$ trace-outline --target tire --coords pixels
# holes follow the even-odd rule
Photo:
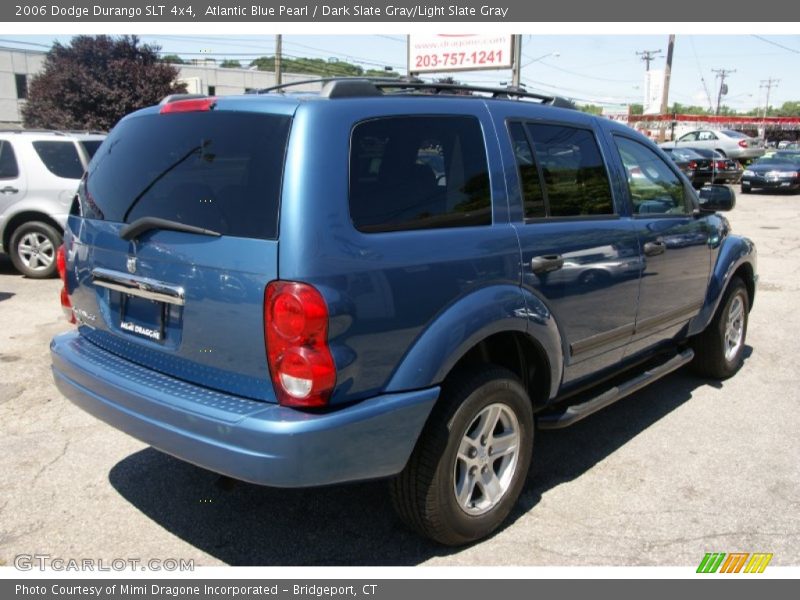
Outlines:
[[[743,194],[747,194],[751,193],[752,189],[750,184],[741,183],[741,193]]]
[[[405,468],[390,484],[393,505],[401,519],[413,530],[444,545],[455,546],[472,542],[488,536],[504,521],[517,501],[525,482],[531,461],[534,426],[531,402],[523,386],[514,374],[500,367],[488,366],[480,370],[456,374],[443,387],[442,394]],[[502,455],[497,449],[497,436],[507,436]]]
[[[736,276],[730,282],[723,299],[714,317],[705,330],[694,339],[693,345],[695,356],[692,365],[694,371],[700,375],[717,379],[725,379],[732,376],[739,370],[743,363],[749,310],[749,297],[744,282]]]
[[[54,227],[44,222],[32,221],[19,225],[14,231],[10,239],[9,255],[15,268],[27,277],[37,279],[51,278],[57,276],[56,253],[58,248],[62,243],[62,234]]]

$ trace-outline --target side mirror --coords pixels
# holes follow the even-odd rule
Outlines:
[[[706,212],[729,211],[735,207],[736,199],[735,193],[732,188],[722,185],[707,185],[700,189],[698,193],[700,210]]]

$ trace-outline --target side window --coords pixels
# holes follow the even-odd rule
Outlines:
[[[696,132],[692,132],[680,137],[678,141],[683,142],[696,141],[697,139],[698,133]]]
[[[544,197],[536,164],[534,158],[533,152],[522,124],[518,122],[513,122],[508,125],[513,146],[524,205],[524,215],[526,219],[546,217]]]
[[[12,179],[19,176],[19,171],[12,145],[8,142],[0,139],[0,179]]]
[[[80,179],[84,171],[77,149],[73,142],[49,141],[39,141],[32,144],[36,152],[49,171],[54,175],[58,177],[73,179]]]
[[[377,232],[485,225],[491,225],[491,199],[485,145],[479,121],[473,117],[406,116],[373,119],[355,125],[352,134],[350,156],[350,214],[356,229],[366,232]]]
[[[703,131],[698,134],[698,140],[701,141],[712,141],[718,139],[716,135],[712,132],[708,131]]]
[[[640,143],[621,137],[614,137],[627,173],[628,184],[635,214],[688,214],[692,209],[691,201],[686,194],[682,181],[656,153]]]
[[[547,216],[554,217],[600,215],[614,215],[613,201],[606,169],[593,134],[587,130],[565,126],[527,123],[526,128],[534,147],[535,160],[540,166],[546,194]]]

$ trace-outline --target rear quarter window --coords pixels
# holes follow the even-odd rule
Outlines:
[[[32,144],[37,154],[47,169],[54,175],[58,177],[77,180],[81,178],[84,168],[79,156],[78,151],[73,142],[69,141],[35,141]]]
[[[349,200],[351,219],[358,230],[366,232],[380,232],[487,225],[491,225],[491,198],[485,145],[480,123],[476,118],[467,116],[399,116],[374,119],[357,124],[352,131],[350,158],[350,187]]]
[[[4,140],[0,140],[0,179],[12,179],[19,176],[19,171],[14,151],[12,145],[8,142]]]

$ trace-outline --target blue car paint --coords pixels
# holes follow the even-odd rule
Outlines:
[[[395,394],[383,394],[358,404],[323,414],[312,414],[218,392],[163,375],[102,350],[74,331],[56,337],[51,344],[55,382],[60,391],[74,403],[93,415],[156,448],[202,467],[245,481],[279,487],[300,487],[322,485],[394,475],[403,468],[439,392],[438,388]]]
[[[230,372],[216,371],[219,355],[185,358],[139,341],[139,348],[114,335],[107,324],[111,302],[89,283],[91,267],[104,264],[123,271],[129,246],[118,237],[119,225],[71,217],[65,241],[70,249],[68,285],[76,309],[103,321],[83,320],[78,332],[56,337],[51,346],[55,379],[63,394],[92,414],[160,449],[201,466],[248,481],[279,486],[304,486],[388,476],[401,471],[439,394],[439,386],[459,359],[480,341],[499,332],[526,334],[546,355],[551,378],[546,397],[553,401],[573,383],[580,383],[615,361],[599,350],[578,361],[572,354],[568,328],[559,320],[557,304],[526,271],[520,236],[533,226],[556,251],[558,236],[570,232],[585,235],[584,246],[604,245],[609,230],[626,230],[637,236],[647,235],[632,213],[622,165],[610,135],[631,135],[627,128],[572,111],[512,102],[488,102],[469,98],[369,98],[332,100],[310,97],[220,98],[216,109],[293,115],[282,185],[279,241],[209,238],[168,231],[153,232],[137,252],[141,261],[193,289],[196,301],[219,306],[205,325],[207,338],[228,342],[221,353],[244,370],[231,380]],[[357,122],[383,115],[467,115],[478,119],[485,138],[492,196],[492,226],[367,234],[355,230],[348,213],[348,157],[351,130]],[[615,222],[570,220],[533,225],[524,224],[515,160],[506,134],[506,121],[515,118],[578,125],[594,131],[609,174],[616,213]],[[329,308],[329,344],[337,369],[337,384],[328,409],[322,412],[304,412],[277,406],[266,366],[262,322],[253,320],[253,311],[262,305],[265,284],[276,278],[309,282],[321,292]],[[703,308],[691,322],[689,333],[697,333],[709,321],[734,269],[748,261],[754,265],[755,253],[749,241],[732,236],[708,215],[718,239],[706,263],[717,257]],[[600,285],[569,293],[588,327],[596,310],[628,310],[635,320],[636,300],[629,290],[638,277],[610,286],[601,304],[580,300],[603,290]],[[238,316],[243,328],[233,336],[229,326]],[[169,343],[183,345],[189,332],[183,331]],[[624,339],[614,349],[617,362],[624,354]],[[235,276],[236,284],[221,286],[222,278]],[[662,154],[657,147],[642,137],[640,141]],[[222,376],[229,391],[219,392]],[[199,404],[188,397],[208,398]],[[136,114],[154,114],[156,107]],[[169,247],[166,257],[157,251]]]

